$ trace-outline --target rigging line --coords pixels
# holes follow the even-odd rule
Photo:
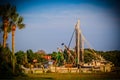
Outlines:
[[[68,49],[69,48],[74,35],[75,31],[75,28],[70,39],[70,41],[68,45]]]
[[[83,35],[84,34],[81,34],[86,43],[91,51],[95,54],[96,54],[91,48],[90,44]]]
[[[96,54],[91,48],[90,44],[84,36],[81,31],[80,29],[80,33],[83,39],[86,43],[91,51],[95,54]]]
[[[90,44],[84,36],[80,30],[80,33],[84,41],[85,41],[89,48],[92,52],[94,55],[95,56],[102,60],[104,58],[96,54],[94,50],[92,49],[91,48]]]
[[[83,39],[86,43],[90,49],[91,49],[91,48],[90,44],[82,33],[81,29],[80,32],[80,33]]]

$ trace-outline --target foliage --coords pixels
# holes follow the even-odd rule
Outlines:
[[[32,50],[30,49],[26,51],[27,55],[28,63],[32,63],[34,59],[34,54]]]
[[[112,62],[115,66],[120,67],[120,62],[119,64],[120,60],[120,51],[116,50],[112,51],[108,51],[104,52],[100,51],[102,52],[98,51],[99,55],[100,54],[107,60]]]
[[[44,63],[46,61],[43,54],[41,54],[35,53],[34,55],[34,59],[37,59],[37,62],[40,63]]]
[[[95,59],[95,56],[91,55],[93,54],[89,49],[85,49],[84,52],[84,59],[85,63],[90,62],[94,59]]]
[[[2,24],[0,26],[0,31],[3,31],[3,47],[6,47],[6,42],[8,38],[8,33],[14,30],[15,32],[16,27],[19,29],[23,29],[25,26],[25,24],[23,24],[23,17],[18,14],[16,8],[16,6],[12,5],[8,3],[9,4],[0,5],[0,16]],[[14,35],[12,35],[12,45],[16,45],[14,43]],[[14,53],[14,46],[12,46],[12,53]]]
[[[47,61],[44,57],[45,55],[46,57],[46,52],[43,50],[39,50],[34,54],[35,56],[34,55],[35,59],[39,60],[38,61],[38,62],[43,63]]]
[[[120,51],[116,50],[112,51],[98,51],[94,50],[96,54],[98,54],[102,56],[104,58],[106,59],[104,60],[111,61],[116,67],[120,67],[120,62],[119,64],[120,58]],[[92,59],[96,59],[95,58],[92,54],[91,56],[92,52],[88,49],[85,49],[85,54],[84,52],[85,57],[84,58],[85,62],[88,62],[92,60]]]
[[[64,57],[63,53],[59,52],[57,52],[57,60],[58,66],[60,66],[64,64]]]
[[[52,58],[51,59],[57,62],[56,63],[55,65],[56,65],[60,66],[64,64],[64,57],[63,53],[59,52],[53,52],[51,55]],[[50,54],[49,53],[49,55],[50,55]]]
[[[0,6],[0,17],[2,17],[2,20],[7,19],[8,19],[9,23],[8,26],[9,24],[8,29],[8,30],[6,31],[11,32],[12,28],[12,25],[15,24],[19,29],[23,29],[25,26],[26,25],[22,23],[23,21],[23,17],[21,16],[19,16],[18,12],[17,14],[16,6],[12,5],[8,3],[9,4],[1,5]],[[3,22],[1,27],[0,25],[0,28],[3,32]]]
[[[0,77],[10,76],[14,73],[12,73],[11,58],[11,52],[9,48],[8,47],[4,48],[2,48],[4,47],[0,45]]]
[[[23,51],[19,51],[15,53],[16,59],[18,64],[19,64],[23,65],[27,63],[26,56],[26,55]]]
[[[12,69],[13,71],[12,65],[12,61],[11,56],[12,58],[12,53],[8,47],[4,48],[2,47],[4,46],[0,45],[0,80],[2,78],[6,78],[4,79],[9,78],[7,79],[12,78],[15,76],[18,76],[22,74],[23,75],[22,71],[18,63],[15,64],[16,70],[15,68],[15,73],[13,73]]]
[[[33,64],[34,63],[33,60],[37,60],[37,63],[42,63],[46,62],[46,59],[43,57],[47,54],[43,53],[42,53],[38,51],[39,52],[34,52],[30,49],[25,52],[23,51],[19,51],[15,53],[16,59],[17,59],[17,63],[21,65],[27,65],[28,63]]]
[[[57,58],[57,52],[54,52],[50,55],[52,56],[52,60],[56,60]]]

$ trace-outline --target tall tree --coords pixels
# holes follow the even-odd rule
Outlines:
[[[12,50],[13,60],[12,58],[13,62],[13,67],[14,69],[15,62],[15,58],[14,54],[15,50],[15,35],[16,27],[19,29],[23,29],[25,26],[26,25],[22,23],[23,21],[23,17],[19,16],[20,15],[16,12],[13,16],[12,14],[11,17],[10,25],[12,28]],[[13,71],[14,71],[14,70],[13,69]]]
[[[6,47],[6,43],[8,36],[8,32],[10,32],[11,28],[10,30],[11,27],[9,25],[10,22],[9,21],[11,20],[11,16],[15,14],[16,8],[16,7],[9,4],[5,4],[7,5],[1,5],[0,8],[0,15],[2,18],[2,22],[3,24],[1,28],[2,28],[3,32],[3,47],[5,48]]]
[[[15,36],[16,26],[18,29],[22,29],[25,28],[25,24],[23,24],[23,17],[19,16],[20,15],[16,12],[15,14],[11,16],[10,26],[12,27],[12,51],[14,54],[15,48]]]
[[[25,26],[26,25],[22,23],[23,21],[23,17],[19,16],[19,14],[18,14],[15,6],[9,4],[1,6],[0,11],[0,15],[2,18],[3,25],[2,28],[4,33],[3,36],[3,47],[6,47],[6,43],[8,35],[9,34],[7,33],[12,31],[12,57],[13,67],[13,71],[14,73],[15,61],[15,54],[14,56],[15,48],[15,31],[17,26],[19,30],[20,29],[23,29]]]

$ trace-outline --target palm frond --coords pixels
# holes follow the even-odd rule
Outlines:
[[[4,24],[0,23],[0,32],[4,31],[3,30],[3,25]]]
[[[3,23],[0,28],[3,32],[4,26],[3,28]]]
[[[8,33],[10,33],[12,29],[12,27],[10,25],[7,30]]]
[[[9,3],[5,5],[3,10],[4,14],[3,14],[5,17],[9,17],[11,12],[11,5]]]
[[[23,18],[21,15],[20,17],[16,10],[16,7],[15,6],[8,3],[8,4],[5,5],[1,5],[0,8],[0,15],[2,18],[2,20],[7,19],[9,20],[8,32],[11,32],[11,28],[14,23],[18,28],[19,29],[23,29],[25,26],[26,25],[21,22],[23,22]]]
[[[23,24],[17,24],[18,29],[22,29],[25,28],[25,24],[21,23]]]
[[[12,13],[10,14],[14,14],[16,11],[16,6],[12,6],[11,9]]]
[[[10,16],[12,20],[15,16],[15,14],[18,18],[18,13],[16,13],[16,7],[14,6],[12,7],[11,8],[11,12]]]
[[[8,27],[7,31],[9,34],[12,30],[12,21],[10,21]]]
[[[19,16],[18,12],[17,14],[16,12],[14,15],[13,14],[11,18],[14,23],[16,23]]]
[[[23,21],[23,17],[20,16],[18,20],[18,24],[22,23]]]

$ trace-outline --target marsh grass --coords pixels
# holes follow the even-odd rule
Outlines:
[[[18,76],[20,77],[16,77],[13,79],[18,80],[120,80],[120,74],[114,73],[46,73],[42,74],[27,74],[27,76],[26,77]]]

